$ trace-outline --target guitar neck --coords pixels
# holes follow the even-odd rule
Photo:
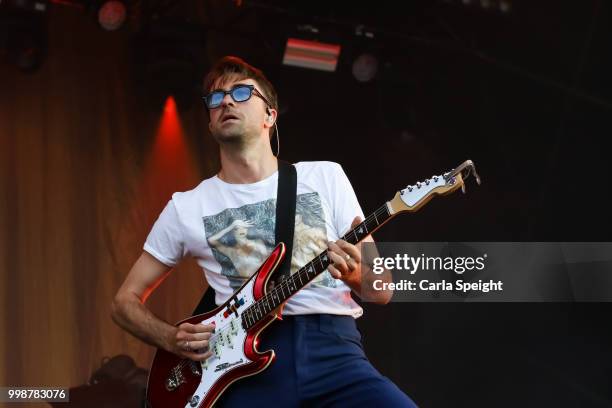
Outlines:
[[[293,274],[285,278],[271,290],[262,298],[252,305],[243,315],[243,325],[248,329],[254,325],[314,279],[321,273],[326,270],[330,263],[327,250],[325,250]],[[356,244],[375,231],[387,221],[395,214],[391,211],[389,203],[386,203],[368,216],[365,220],[345,234],[341,239],[352,244]]]

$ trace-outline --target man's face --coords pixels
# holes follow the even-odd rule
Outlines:
[[[209,113],[210,117],[209,127],[213,136],[220,143],[243,143],[249,140],[261,137],[264,127],[265,119],[267,115],[266,110],[266,103],[259,97],[254,92],[249,100],[242,102],[237,102],[232,99],[231,95],[227,94],[219,107],[211,109]],[[222,89],[228,91],[240,84],[254,85],[257,90],[261,91],[259,85],[252,79],[238,79],[230,77],[222,77],[213,85],[212,90]],[[267,129],[265,133],[267,136]]]

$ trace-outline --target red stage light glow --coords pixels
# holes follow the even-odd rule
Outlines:
[[[200,175],[193,158],[183,130],[174,97],[167,97],[163,111],[162,109],[160,120],[154,135],[153,141],[142,168],[139,184],[134,195],[135,200],[132,205],[131,213],[135,217],[139,214],[146,214],[146,224],[148,229],[171,198],[174,192],[190,190],[196,186],[200,179]]]

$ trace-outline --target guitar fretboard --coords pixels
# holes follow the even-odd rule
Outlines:
[[[293,274],[283,279],[271,290],[267,294],[252,305],[242,314],[242,321],[244,329],[249,329],[310,282],[321,273],[326,270],[330,263],[327,250],[325,250]],[[385,203],[362,222],[340,238],[354,245],[361,241],[368,235],[372,233],[391,217],[387,204]]]

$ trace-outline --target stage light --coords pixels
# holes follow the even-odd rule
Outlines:
[[[289,38],[287,41],[283,62],[284,65],[294,66],[306,68],[334,72],[336,68],[341,48],[340,45],[322,43],[320,42]]]
[[[123,1],[111,0],[103,3],[98,10],[98,21],[101,27],[109,31],[113,31],[122,27],[127,17],[127,8]]]
[[[356,80],[360,82],[366,82],[370,81],[375,77],[378,70],[378,60],[373,54],[365,53],[356,58],[352,65],[352,73]]]

